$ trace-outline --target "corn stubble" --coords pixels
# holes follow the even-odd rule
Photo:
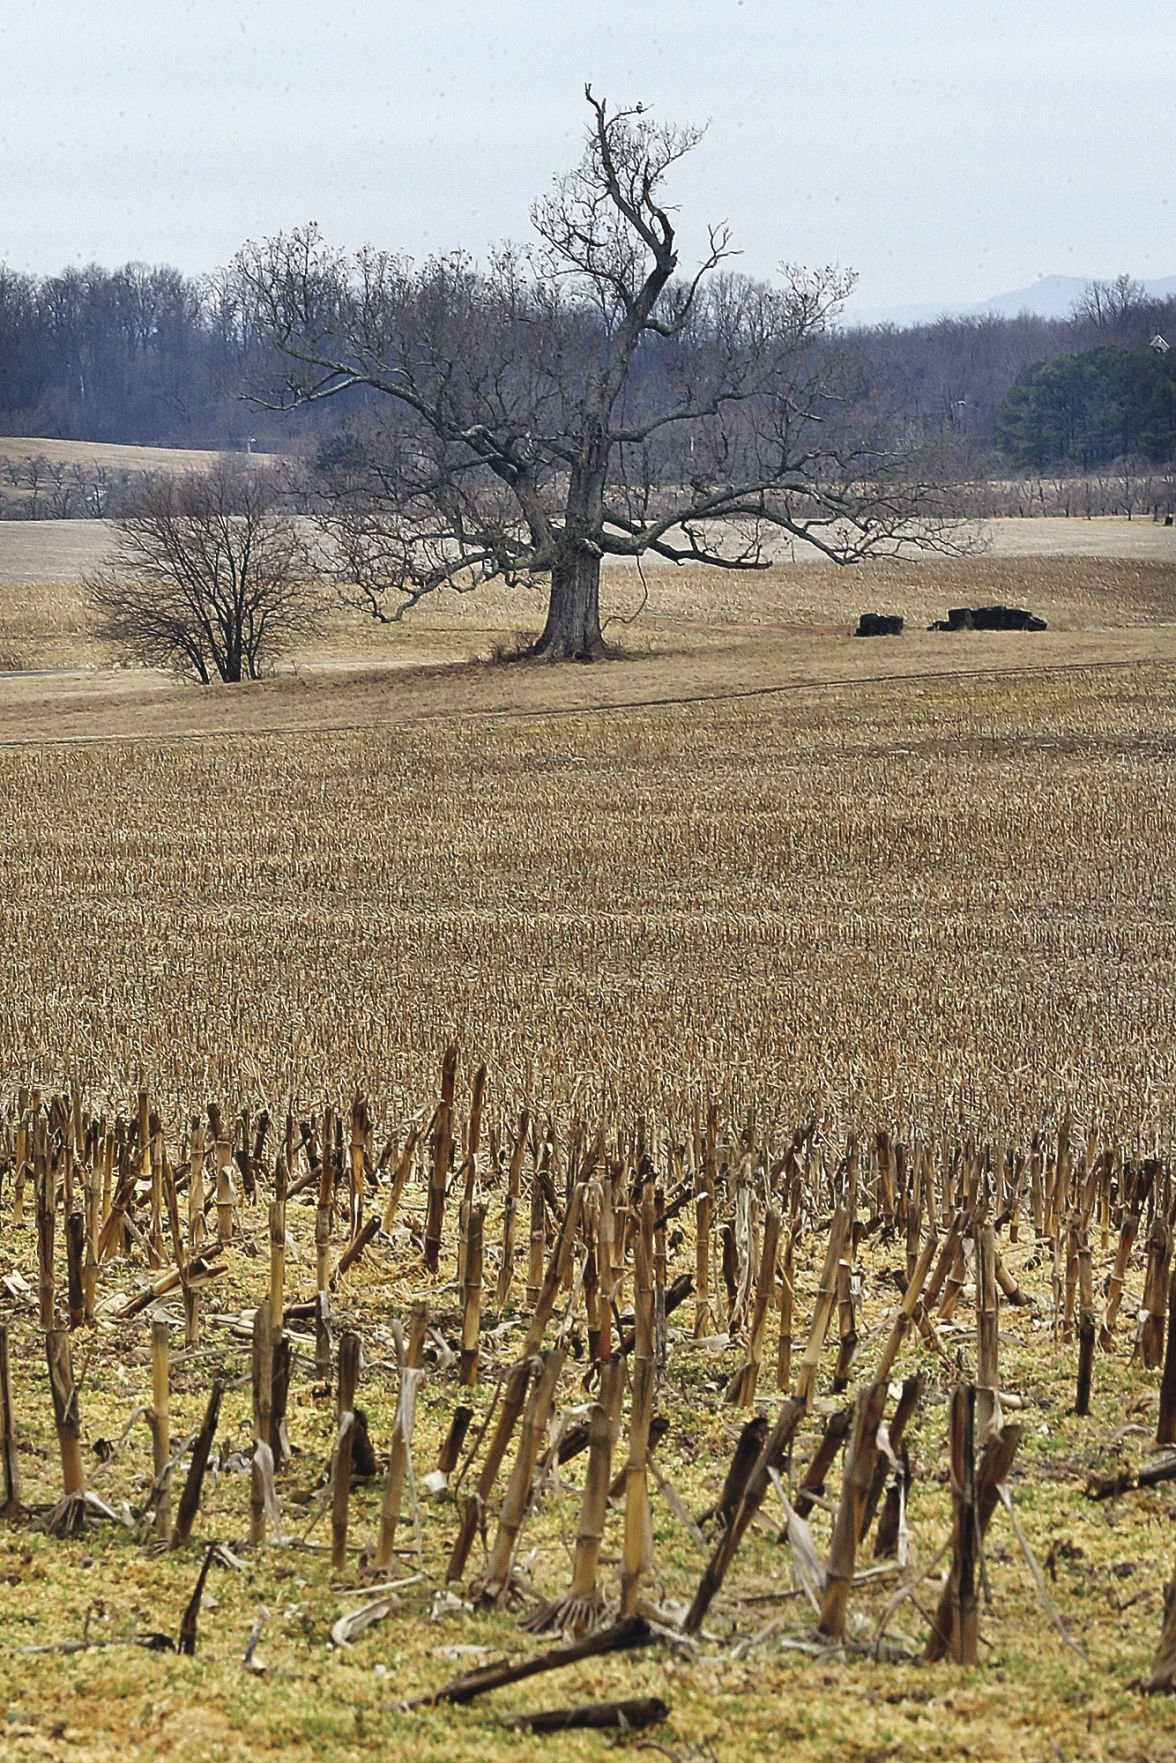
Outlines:
[[[215,1219],[218,1254],[254,1301],[226,1322],[250,1342],[253,1439],[249,1497],[219,1519],[256,1550],[289,1545],[283,1519],[286,1399],[275,1400],[278,1375],[307,1377],[281,1351],[288,1327],[367,1268],[367,1324],[356,1301],[327,1365],[334,1417],[321,1506],[335,1575],[392,1568],[405,1490],[414,1508],[413,1552],[427,1580],[439,1578],[443,1558],[428,1549],[416,1509],[413,1412],[419,1382],[430,1377],[441,1412],[466,1413],[471,1361],[495,1386],[462,1472],[478,1463],[473,1492],[459,1499],[445,1470],[423,1484],[453,1517],[446,1579],[477,1607],[522,1607],[531,1629],[633,1636],[737,1637],[766,1570],[754,1527],[777,1496],[789,1520],[780,1540],[805,1551],[815,1624],[795,1640],[818,1651],[861,1648],[909,1657],[909,1642],[886,1635],[893,1608],[928,1576],[911,1538],[947,1527],[948,1568],[921,1656],[979,1664],[985,1536],[1007,1489],[1024,1428],[1004,1416],[1025,1402],[1001,1377],[998,1243],[1052,1269],[1052,1293],[1029,1299],[1071,1363],[1076,1415],[1089,1415],[1109,1358],[1131,1351],[1141,1382],[1170,1395],[1172,1352],[1151,1363],[1155,1318],[1144,1309],[1132,1338],[1105,1306],[1100,1333],[1093,1318],[1093,1243],[1108,1274],[1144,1277],[1121,1244],[1165,1241],[1176,1213],[1171,1161],[1076,1128],[1071,1118],[1021,1144],[982,1144],[964,1135],[908,1144],[883,1129],[837,1143],[810,1128],[777,1133],[755,1116],[722,1124],[717,1109],[676,1122],[535,1124],[518,1156],[515,1102],[488,1109],[485,1067],[462,1096],[455,1046],[446,1049],[429,1131],[409,1130],[407,1157],[361,1097],[269,1136],[252,1131],[249,1111],[209,1107],[176,1142],[142,1089],[128,1118],[94,1116],[81,1095],[23,1090],[9,1101],[0,1152],[5,1206],[30,1185],[38,1196],[36,1232],[24,1233],[40,1274],[15,1322],[26,1340],[42,1337],[62,1481],[48,1526],[61,1534],[115,1515],[88,1487],[73,1344],[139,1330],[150,1389],[143,1406],[147,1496],[133,1523],[176,1550],[207,1531],[204,1484],[230,1380],[217,1369],[199,1432],[169,1457],[169,1378],[176,1365],[201,1364],[200,1339],[168,1357],[191,1315],[122,1289],[136,1262],[190,1271]],[[771,1321],[782,1328],[785,1267],[793,1271],[787,1323],[808,1336],[796,1373],[739,1434],[712,1522],[713,1546],[690,1517],[669,1477],[653,1468],[653,1418],[694,1356],[704,1352],[714,1403],[752,1406]],[[426,1366],[427,1300],[413,1300],[389,1454],[359,1453],[363,1328],[406,1299],[387,1233],[366,1230],[395,1188],[407,1220],[410,1281],[426,1283],[448,1349]],[[535,1300],[489,1321],[472,1280],[487,1226],[533,1196],[546,1268]],[[949,1514],[931,1486],[918,1489],[904,1437],[930,1377],[948,1397]],[[536,1586],[561,1553],[558,1465],[588,1448],[567,1593]],[[728,1284],[729,1332],[703,1344],[669,1320],[705,1265],[709,1285]],[[60,1243],[72,1237],[100,1270],[92,1315],[53,1283]],[[284,1289],[286,1233],[315,1244],[312,1298],[274,1309],[270,1295]],[[652,1521],[655,1486],[673,1522],[710,1556],[690,1570]],[[385,1483],[378,1527],[361,1540],[352,1498],[356,1474]],[[14,1413],[8,1355],[0,1354],[4,1440],[36,1422]],[[480,1673],[439,1693],[460,1701],[515,1677]],[[887,1272],[870,1242],[907,1245],[909,1268]],[[880,1614],[869,1586],[879,1573],[896,1590]],[[184,1488],[172,1518],[168,1480],[186,1457]],[[175,1170],[204,1198],[185,1215]],[[243,1181],[226,1200],[225,1145]],[[823,1566],[814,1527],[818,1507],[829,1514]],[[614,1441],[623,1445],[624,1474],[610,1491]],[[104,1203],[84,1206],[97,1170],[104,1174]],[[892,1566],[860,1566],[877,1518],[873,1557]],[[586,1411],[575,1450],[558,1443]],[[840,1493],[822,1498],[840,1455]],[[1168,1630],[1147,1687],[1159,1687]],[[23,1497],[8,1474],[10,1516]]]
[[[1011,1137],[1069,1107],[1130,1134],[1157,1132],[1176,1100],[1176,971],[1168,932],[1176,881],[1161,853],[1176,846],[1176,800],[1164,700],[1143,681],[1124,675],[996,684],[971,682],[575,721],[354,734],[0,755],[8,834],[0,851],[0,925],[9,959],[0,1020],[11,1080],[78,1081],[118,1102],[147,1072],[163,1108],[187,1108],[195,1095],[249,1092],[283,1113],[364,1078],[374,1109],[401,1116],[432,1086],[437,1044],[451,1035],[521,1097],[622,1118],[640,1105],[762,1102],[791,1119],[884,1120],[905,1135],[959,1125]]]

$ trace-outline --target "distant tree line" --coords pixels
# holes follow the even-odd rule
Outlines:
[[[1041,470],[1054,465],[1084,470],[1129,455],[1155,461],[1176,459],[1176,442],[1163,414],[1176,358],[1176,300],[1150,300],[1140,284],[1123,275],[1112,282],[1092,282],[1068,319],[1046,319],[1029,314],[952,317],[909,327],[883,326],[855,331],[863,390],[877,397],[902,400],[912,422],[938,426],[976,454],[995,453],[994,468],[1007,461]],[[1077,387],[1103,387],[1098,410],[1092,408],[1085,441],[1072,429]],[[1049,417],[1052,399],[1071,409],[1056,423]],[[1170,356],[1149,347],[1157,335],[1173,345]],[[1108,406],[1113,398],[1118,414],[1117,426]]]
[[[39,278],[0,267],[0,434],[235,450],[289,450],[309,437],[322,443],[373,403],[363,388],[281,417],[244,401],[245,387],[274,378],[263,326],[240,279],[229,270],[194,280],[169,267],[129,264],[113,271],[90,265]],[[1086,469],[1126,455],[1169,462],[1176,453],[1176,301],[1150,301],[1139,284],[1123,278],[1091,285],[1069,318],[945,317],[931,324],[855,328],[813,348],[837,346],[841,376],[856,410],[901,410],[912,431],[939,437],[975,458],[977,476],[1010,463],[1034,469]],[[93,513],[104,488],[47,481],[6,499],[9,512]],[[651,338],[635,371],[649,386],[679,370],[675,351]],[[1170,356],[1148,348],[1156,334],[1174,344]]]
[[[257,349],[256,330],[227,273],[192,280],[173,268],[131,263],[113,271],[92,265],[41,278],[0,267],[0,434],[142,445],[229,449],[291,443],[291,425],[272,423],[241,400],[242,387]]]

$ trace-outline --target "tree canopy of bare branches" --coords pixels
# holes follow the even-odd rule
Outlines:
[[[101,634],[119,649],[145,664],[170,668],[205,683],[255,680],[296,638],[315,631],[323,600],[310,550],[294,518],[283,510],[273,476],[225,457],[207,472],[153,478],[132,489],[114,517],[114,545],[107,567],[86,580]]]
[[[589,122],[584,160],[532,208],[533,241],[527,249],[502,249],[484,270],[460,254],[416,264],[371,248],[350,259],[328,249],[312,227],[244,250],[236,262],[242,298],[283,372],[258,395],[273,408],[297,408],[361,389],[369,411],[330,452],[320,486],[322,520],[337,542],[341,573],[354,596],[378,617],[393,616],[442,586],[466,591],[489,579],[548,584],[546,622],[532,653],[554,659],[595,657],[604,651],[599,604],[601,559],[643,557],[740,569],[765,567],[788,540],[804,540],[838,563],[914,545],[951,545],[951,503],[935,453],[877,402],[856,397],[851,357],[826,326],[852,283],[839,270],[785,270],[773,286],[733,273],[728,229],[714,226],[697,266],[684,274],[665,180],[700,134],[657,123],[641,105],[613,112],[587,88]]]

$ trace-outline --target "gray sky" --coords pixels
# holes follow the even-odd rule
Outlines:
[[[767,276],[780,261],[849,266],[860,275],[855,306],[978,300],[1047,275],[1176,274],[1176,203],[1168,198],[1176,152],[1176,9],[1171,0],[979,0],[958,10],[946,0],[658,0],[329,0],[0,0],[0,262],[41,275],[90,261],[168,263],[194,274],[226,264],[240,243],[316,219],[330,242],[350,248],[368,242],[420,256],[459,245],[480,256],[495,240],[526,237],[529,202],[580,156],[586,80],[614,103],[642,101],[666,119],[710,125],[672,184],[686,249],[708,219],[730,222],[747,272]]]

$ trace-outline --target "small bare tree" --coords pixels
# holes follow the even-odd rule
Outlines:
[[[311,553],[294,517],[282,509],[274,476],[223,458],[209,472],[149,479],[130,491],[114,517],[115,539],[109,563],[85,581],[102,636],[139,661],[194,676],[202,683],[254,680],[296,639],[317,629],[322,602]]]

